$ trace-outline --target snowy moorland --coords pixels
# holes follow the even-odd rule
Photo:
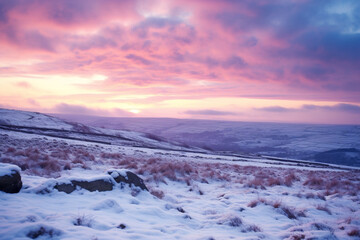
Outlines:
[[[209,120],[181,119],[151,118],[116,118],[74,115],[58,115],[60,118],[83,123],[90,126],[101,127],[116,129],[125,129],[153,134],[174,141],[181,142],[190,146],[196,146],[217,151],[229,151],[237,153],[250,153],[287,158],[298,159],[360,167],[360,126],[356,125],[335,125],[301,124],[273,123],[217,121]]]
[[[41,114],[0,109],[0,167],[7,165],[6,169],[17,168],[6,164],[13,164],[21,167],[22,188],[18,194],[0,192],[0,239],[189,239],[360,239],[360,170],[356,168],[303,161],[294,161],[249,155],[223,155],[209,151],[168,142],[163,139],[130,131],[106,130],[67,122]],[[56,183],[65,183],[81,179],[93,180],[110,178],[106,172],[110,169],[127,169],[142,178],[148,190],[142,190],[138,187],[114,183],[112,191],[89,191],[80,187],[68,194],[54,188]]]

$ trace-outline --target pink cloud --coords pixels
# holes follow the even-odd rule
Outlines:
[[[15,85],[22,88],[31,88],[31,84],[25,81],[20,81],[22,82],[16,82]]]
[[[238,115],[239,113],[225,111],[221,111],[209,109],[204,109],[206,110],[191,110],[185,111],[185,114],[193,115],[208,116],[219,116],[234,115]]]
[[[30,98],[26,101],[31,105],[37,107],[41,106],[40,105],[36,100]]]

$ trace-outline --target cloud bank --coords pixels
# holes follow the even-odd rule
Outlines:
[[[15,83],[18,87],[32,92],[23,92],[25,101],[29,98],[35,99],[40,104],[44,104],[51,98],[53,105],[60,104],[64,101],[76,105],[78,101],[62,100],[72,94],[94,93],[106,95],[104,106],[116,106],[119,96],[126,96],[126,99],[150,99],[158,104],[171,99],[235,98],[240,97],[306,101],[324,101],[354,104],[360,104],[360,4],[358,0],[338,1],[334,0],[254,1],[250,0],[238,1],[226,0],[222,1],[178,0],[169,1],[159,0],[120,1],[116,0],[60,1],[34,0],[0,1],[0,75],[4,89]],[[54,83],[38,85],[35,78],[46,78],[60,75],[65,87],[50,91],[47,87]],[[262,108],[263,112],[284,112],[292,110],[281,106]],[[350,106],[340,105],[331,109],[351,112],[358,109]],[[0,94],[5,105],[14,100],[3,90]],[[225,115],[204,111],[199,115]],[[81,99],[80,104],[86,106],[88,99]],[[93,75],[102,75],[103,79],[92,79]],[[228,109],[218,111],[231,115]],[[137,104],[148,104],[145,100],[141,103]],[[86,112],[86,108],[77,110]]]
[[[223,116],[234,115],[238,115],[238,114],[234,112],[220,111],[207,109],[205,110],[189,110],[184,112],[185,114],[194,115],[200,115],[207,116],[205,115],[212,116]]]
[[[259,108],[254,108],[254,110],[269,112],[273,112],[282,113],[286,112],[303,111],[318,110],[322,110],[340,112],[347,112],[351,113],[360,114],[360,106],[358,105],[349,104],[343,103],[342,103],[330,106],[318,105],[310,105],[308,104],[303,106],[299,108],[288,108],[279,106],[275,106]]]

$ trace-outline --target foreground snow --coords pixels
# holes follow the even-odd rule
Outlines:
[[[16,164],[22,168],[23,189],[17,194],[0,193],[0,239],[183,239],[356,239],[360,238],[359,228],[360,224],[360,173],[358,169],[327,165],[318,165],[307,162],[286,162],[252,156],[227,156],[205,153],[102,144],[79,140],[72,140],[8,130],[0,130],[0,162]],[[107,192],[89,192],[83,189],[79,189],[69,194],[55,190],[49,192],[39,191],[50,181],[65,181],[78,178],[95,179],[104,175],[110,169],[123,169],[131,170],[143,178],[150,192],[128,187],[115,189]]]
[[[46,178],[25,175],[23,179],[25,187],[19,194],[10,194],[0,193],[0,231],[1,239],[11,239],[31,237],[34,233],[42,232],[44,238],[67,239],[282,239],[287,238],[293,240],[292,236],[317,237],[317,239],[352,239],[348,234],[360,225],[358,196],[350,196],[337,193],[322,197],[321,191],[314,191],[297,183],[291,187],[281,186],[267,187],[267,190],[250,188],[243,185],[224,181],[212,181],[208,183],[194,182],[189,186],[183,182],[171,181],[166,179],[167,184],[158,184],[157,189],[164,192],[164,196],[161,200],[145,191],[138,193],[129,188],[115,190],[107,192],[90,192],[82,190],[67,194],[55,191],[48,194],[36,194],[36,189]],[[75,169],[63,175],[97,175],[99,171],[84,170]],[[288,214],[286,208],[294,215],[294,219]]]
[[[57,148],[71,152],[64,162],[70,163],[71,171],[60,168],[50,172],[33,163],[33,169],[27,169],[22,172],[24,187],[19,194],[0,193],[0,233],[1,239],[51,238],[56,239],[303,239],[307,238],[320,239],[356,239],[348,234],[357,234],[360,225],[359,194],[359,172],[353,170],[346,171],[323,169],[289,166],[283,168],[275,167],[268,163],[257,163],[255,168],[250,162],[231,161],[212,156],[181,155],[173,152],[164,152],[155,155],[156,150],[111,147],[92,144],[83,145],[72,142],[47,140],[43,140],[39,155],[47,153],[52,161],[51,155]],[[124,167],[137,172],[145,181],[151,192],[139,192],[129,188],[117,189],[107,192],[90,192],[82,190],[67,194],[55,190],[48,194],[37,194],[40,185],[53,177],[69,178],[80,177],[94,177],[105,174],[106,169]],[[27,157],[21,156],[21,150],[26,155],[31,140],[13,139],[17,147],[14,153],[3,141],[2,146],[2,160],[19,159],[30,162],[31,154]],[[79,164],[79,159],[83,159],[84,165]],[[56,155],[57,160],[63,158]],[[52,144],[46,146],[47,141]]]

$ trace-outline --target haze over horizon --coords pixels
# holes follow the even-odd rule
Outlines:
[[[234,1],[146,0],[131,1],[101,0],[75,1],[16,0],[10,1],[0,0],[0,107],[51,113],[92,115],[116,117],[159,117],[243,121],[337,124],[360,124],[360,1],[354,0],[334,1],[299,0],[283,1]]]

